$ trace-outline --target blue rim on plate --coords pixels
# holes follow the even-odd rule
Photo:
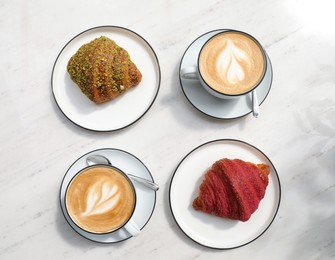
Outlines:
[[[152,106],[156,99],[160,88],[161,78],[161,71],[159,61],[155,52],[151,45],[142,36],[135,32],[127,28],[122,27],[118,26],[108,25],[103,25],[88,29],[80,33],[75,36],[69,41],[64,46],[59,53],[54,63],[51,76],[51,89],[55,102],[60,110],[66,118],[76,125],[82,128],[93,131],[100,132],[108,132],[120,130],[132,125],[142,118],[149,110]],[[123,123],[120,126],[110,127],[109,126],[100,128],[90,125],[88,126],[77,120],[70,113],[66,112],[64,108],[61,104],[60,99],[55,93],[55,88],[57,87],[55,82],[55,72],[56,68],[61,56],[65,54],[68,47],[76,40],[81,38],[78,37],[84,37],[88,33],[93,33],[98,30],[108,30],[123,31],[128,34],[130,34],[139,39],[140,39],[150,52],[149,55],[152,56],[155,63],[157,76],[157,85],[155,85],[155,92],[152,98],[148,103],[144,105],[142,112],[133,119],[129,120],[129,122]],[[86,41],[81,44],[87,43]]]
[[[281,198],[281,186],[278,174],[273,164],[267,156],[260,150],[256,147],[246,142],[235,139],[217,139],[201,144],[189,152],[180,162],[176,168],[171,179],[169,190],[169,202],[172,215],[176,223],[182,232],[189,238],[198,244],[208,248],[222,250],[232,249],[244,246],[254,241],[264,234],[269,228],[275,219],[279,209]],[[269,183],[264,197],[261,201],[259,207],[247,222],[233,221],[217,217],[194,210],[191,205],[193,200],[198,193],[199,186],[203,179],[204,174],[214,161],[224,157],[235,156],[236,159],[239,154],[242,154],[240,159],[249,158],[254,158],[270,165]],[[196,169],[190,171],[190,167],[195,167]],[[184,185],[187,178],[188,184]],[[220,150],[220,154],[216,153]]]
[[[179,78],[181,88],[184,95],[190,104],[198,111],[210,117],[223,120],[236,119],[240,118],[252,113],[251,93],[250,93],[236,99],[228,100],[221,99],[213,96],[206,91],[199,81],[183,79],[179,73]],[[218,33],[229,30],[234,30],[232,29],[217,29],[205,33],[195,39],[186,49],[181,59],[179,67],[179,72],[180,72],[183,67],[188,66],[195,66],[197,62],[199,52],[203,44],[199,45],[199,41],[205,43],[208,39]],[[263,47],[267,60],[267,67],[264,76],[264,82],[261,82],[256,90],[258,94],[259,106],[263,103],[268,96],[272,86],[273,76],[273,71],[272,64],[264,48]],[[248,107],[242,111],[231,115],[227,112],[225,115],[223,111],[236,107],[238,103],[237,102],[249,103]],[[211,109],[206,108],[206,105],[202,104],[205,102],[211,105]],[[192,60],[191,64],[184,65],[189,62],[185,60]],[[262,90],[262,98],[259,94],[259,90]],[[196,91],[191,87],[199,87]],[[199,99],[195,96],[201,97]],[[216,111],[210,111],[214,109]]]
[[[142,175],[139,177],[147,178],[154,182],[153,176],[143,162],[131,153],[115,148],[101,148],[99,149],[93,150],[79,157],[67,170],[61,182],[59,196],[60,207],[64,217],[73,230],[83,237],[91,241],[106,244],[122,242],[132,237],[131,235],[122,228],[107,234],[94,234],[83,230],[76,225],[70,218],[65,207],[65,194],[68,184],[77,173],[77,172],[86,167],[86,159],[88,155],[96,154],[100,154],[105,156],[112,161],[114,166],[127,173],[131,167],[131,173],[135,175]],[[149,189],[138,183],[133,183],[137,193],[137,202],[133,214],[132,219],[134,218],[142,231],[151,218],[155,208],[157,192]]]

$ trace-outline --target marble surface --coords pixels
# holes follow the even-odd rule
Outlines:
[[[1,57],[0,68],[1,85],[0,90],[0,159],[0,259],[224,259],[335,259],[335,62],[334,4],[332,0],[316,1],[289,0],[225,1],[175,0],[113,1],[44,1],[2,0],[0,4]],[[171,177],[180,160],[192,149],[205,142],[221,138],[233,138],[251,143],[267,154],[276,167],[281,180],[282,198],[278,215],[270,228],[259,239],[241,248],[222,251],[205,248],[188,239],[175,223],[169,208],[168,194]],[[61,113],[53,99],[50,82],[52,68],[59,51],[74,36],[82,31],[100,25],[116,25],[128,28],[140,34],[151,44],[159,59],[162,74],[160,91],[154,104],[143,118],[131,126],[120,131],[103,133],[88,131],[73,124]],[[119,148],[134,154],[144,162],[161,188],[157,194],[156,208],[150,221],[139,236],[118,244],[104,245],[86,240],[73,231],[61,213],[58,198],[61,181],[68,167],[84,153],[103,147]],[[264,46],[272,62],[274,73],[272,90],[261,107],[261,116],[257,119],[249,115],[239,119],[224,121],[210,118],[195,110],[185,98],[180,88],[178,67],[185,49],[197,37],[208,31],[221,28],[232,28],[245,31],[255,36]]]

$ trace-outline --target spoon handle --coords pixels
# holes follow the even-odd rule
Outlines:
[[[260,114],[259,105],[256,91],[254,89],[252,92],[252,98],[253,112],[253,116],[256,118],[258,118]]]
[[[155,183],[140,177],[127,173],[128,176],[132,179],[144,185],[149,188],[150,188],[155,191],[157,191],[159,188],[159,186]]]

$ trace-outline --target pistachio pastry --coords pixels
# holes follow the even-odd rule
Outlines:
[[[76,53],[70,59],[67,66],[67,70],[72,80],[78,85],[81,90],[89,99],[98,104],[111,100],[115,98],[129,89],[139,84],[142,78],[142,74],[131,60],[129,54],[126,50],[119,46],[112,40],[105,36],[101,36],[86,44],[82,45]]]

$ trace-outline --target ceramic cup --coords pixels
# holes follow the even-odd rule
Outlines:
[[[96,164],[98,165],[89,166],[79,171],[68,184],[65,195],[65,207],[68,214],[72,221],[81,229],[87,232],[95,234],[106,234],[114,232],[122,228],[126,229],[132,236],[136,236],[141,232],[136,223],[131,219],[136,207],[136,190],[130,178],[121,170],[113,166]]]
[[[202,86],[211,94],[219,98],[226,99],[237,98],[247,94],[257,88],[264,78],[267,66],[268,66],[265,51],[259,42],[252,36],[244,32],[235,30],[225,30],[214,35],[207,40],[202,46],[197,58],[197,64],[182,68],[180,72],[181,77],[188,80],[199,80]]]

